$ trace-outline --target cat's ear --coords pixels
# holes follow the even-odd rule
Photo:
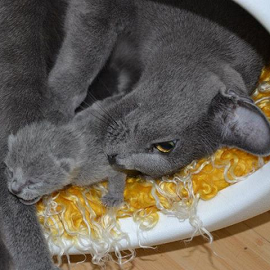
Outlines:
[[[220,93],[213,99],[209,112],[209,115],[213,126],[220,136],[221,144],[224,145],[236,147],[257,155],[266,155],[270,154],[270,126],[269,122],[263,113],[253,102],[248,96],[240,95],[230,91],[228,94]]]
[[[59,167],[60,166],[65,172],[70,173],[71,173],[74,168],[74,165],[75,161],[73,159],[69,158],[65,158],[58,160]]]
[[[8,138],[8,149],[10,150],[12,146],[12,145],[15,141],[16,139],[14,135],[12,134],[10,134]]]

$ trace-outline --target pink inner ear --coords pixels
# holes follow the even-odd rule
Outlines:
[[[262,155],[268,155],[270,152],[270,126],[268,121],[262,112],[256,107],[253,105],[249,104],[246,106],[237,106],[232,114],[227,119],[224,132],[224,141],[230,145],[235,146],[242,149],[255,154]]]

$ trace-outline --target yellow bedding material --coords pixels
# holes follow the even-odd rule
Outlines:
[[[260,168],[270,158],[260,158],[236,149],[223,148],[219,150],[212,156],[193,163],[180,172],[169,178],[165,178],[157,183],[139,178],[128,178],[124,195],[126,204],[118,209],[107,210],[101,203],[100,197],[106,192],[107,183],[105,182],[89,188],[71,187],[45,198],[37,204],[37,211],[39,218],[49,242],[57,244],[64,254],[63,238],[71,239],[73,244],[79,247],[82,253],[91,247],[85,245],[78,239],[89,238],[96,243],[96,247],[92,245],[92,254],[99,253],[98,261],[105,255],[109,247],[117,247],[117,241],[127,237],[121,234],[121,230],[118,226],[117,219],[131,216],[142,230],[150,229],[159,221],[158,211],[175,215],[182,219],[191,218],[197,199],[209,200],[215,196],[219,191],[240,180],[245,176]],[[253,95],[254,99],[270,120],[270,68],[263,70],[260,81],[261,83]],[[115,244],[107,243],[111,236]],[[101,255],[99,249],[106,249]]]

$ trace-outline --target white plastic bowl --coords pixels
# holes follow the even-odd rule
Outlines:
[[[208,201],[200,201],[198,205],[198,215],[203,223],[204,227],[210,232],[219,229],[223,228],[250,218],[260,214],[266,211],[270,210],[270,163],[269,163],[243,181],[238,183],[223,190],[214,198]],[[126,241],[120,242],[122,249],[131,248],[136,248],[141,245],[150,246],[170,242],[187,238],[193,234],[194,229],[190,224],[188,220],[181,222],[175,217],[170,217],[160,214],[160,220],[154,228],[146,232],[138,232],[137,225],[133,222],[131,218],[127,218],[120,220],[121,229],[130,236],[130,244],[128,247]],[[234,0],[247,10],[259,21],[264,25],[266,29],[270,32],[270,0]],[[74,248],[70,248],[69,254],[78,254],[80,252]],[[56,247],[52,247],[52,250],[56,255],[58,250]]]
[[[233,0],[236,2],[244,8],[258,20],[270,33],[270,1],[268,0]],[[214,0],[216,1],[218,0]]]

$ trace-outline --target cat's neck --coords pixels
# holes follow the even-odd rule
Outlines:
[[[109,122],[111,116],[110,116],[106,106],[102,103],[98,101],[97,102],[92,105],[92,106],[87,108],[77,114],[69,124],[71,128],[75,130],[81,134],[82,138],[83,138],[89,141],[90,139],[94,141],[95,141],[99,138],[101,138],[106,129],[103,128],[105,127],[107,122]]]
[[[147,83],[148,84],[151,80],[151,84],[156,83],[156,87],[165,87],[165,84],[172,84],[180,88],[185,85],[196,81],[200,82],[201,80],[205,81],[209,78],[215,77],[217,82],[219,81],[222,84],[227,88],[236,88],[247,94],[250,94],[252,89],[245,84],[242,74],[227,60],[218,55],[208,55],[208,53],[202,54],[201,57],[191,51],[187,52],[179,50],[176,45],[166,49],[165,49],[160,53],[154,54],[151,61],[148,62],[140,79],[139,84]],[[198,83],[198,90],[200,85]]]

